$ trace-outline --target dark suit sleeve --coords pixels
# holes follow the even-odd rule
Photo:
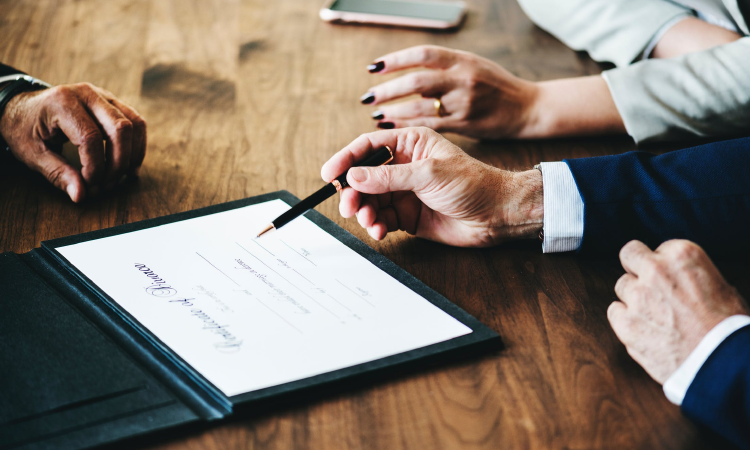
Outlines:
[[[1,63],[0,64],[0,76],[13,75],[13,74],[24,73],[24,72],[18,70],[10,66],[5,65]]]
[[[683,413],[693,420],[704,425],[745,449],[750,449],[750,325],[738,330],[725,339],[706,360],[689,387],[681,406]]]
[[[658,156],[643,152],[631,152],[619,155],[565,160],[571,171],[584,204],[584,226],[583,237],[579,252],[603,252],[616,253],[628,240],[639,239],[653,248],[666,240],[678,238],[694,241],[710,252],[716,254],[729,254],[750,251],[750,239],[742,238],[750,218],[750,138],[741,138],[675,151]]]

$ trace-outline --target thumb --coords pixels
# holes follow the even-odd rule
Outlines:
[[[408,164],[386,165],[375,167],[353,167],[349,169],[347,176],[347,181],[351,187],[360,192],[368,194],[378,194],[396,191],[411,191],[419,188],[421,184],[419,169],[414,166],[418,163],[406,163]]]
[[[81,173],[74,168],[60,155],[50,151],[46,150],[39,153],[35,162],[38,171],[51,183],[56,187],[66,192],[73,201],[77,203],[83,200],[85,196],[85,189]]]

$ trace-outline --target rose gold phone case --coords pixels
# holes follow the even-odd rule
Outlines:
[[[433,4],[442,4],[449,3],[461,7],[461,12],[455,21],[450,22],[430,19],[416,18],[386,15],[330,10],[330,7],[336,0],[329,1],[326,7],[322,8],[319,13],[320,18],[327,22],[361,23],[423,28],[440,29],[447,29],[457,27],[462,21],[465,15],[465,4],[463,1],[443,2],[438,2],[422,0],[399,0],[403,2],[416,3],[428,5]],[[381,1],[389,1],[387,0],[378,0]]]

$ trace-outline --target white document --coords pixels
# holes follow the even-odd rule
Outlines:
[[[56,249],[73,265],[228,397],[301,379],[416,349],[471,333],[471,329],[425,300],[304,217],[255,239],[256,232],[290,207],[280,199],[267,202],[130,233],[63,247]]]

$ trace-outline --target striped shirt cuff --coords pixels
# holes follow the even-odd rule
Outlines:
[[[547,253],[573,251],[579,248],[583,237],[584,219],[583,220],[584,206],[583,201],[568,165],[564,162],[540,163],[543,177],[544,203],[544,213],[543,226],[544,233],[543,252]]]

